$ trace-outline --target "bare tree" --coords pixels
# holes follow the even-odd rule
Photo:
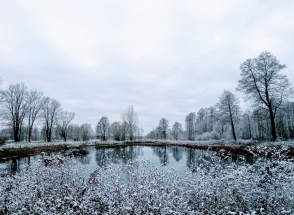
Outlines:
[[[155,139],[161,139],[162,137],[163,132],[163,128],[159,126],[157,126],[155,130]]]
[[[68,138],[73,139],[75,141],[80,141],[82,138],[81,129],[79,125],[74,124],[70,124],[68,127]]]
[[[138,131],[140,131],[140,135],[139,135],[142,140],[143,138],[144,129],[143,128],[139,128],[141,129]]]
[[[28,142],[31,142],[32,133],[34,124],[36,120],[40,117],[42,113],[41,111],[44,104],[46,100],[43,95],[44,94],[35,90],[33,90],[28,93],[28,107],[27,111],[28,129]]]
[[[58,117],[57,128],[61,137],[62,137],[65,142],[67,140],[68,132],[68,126],[71,121],[72,121],[75,116],[75,113],[71,112],[61,112]]]
[[[83,141],[91,140],[90,139],[93,133],[93,130],[90,124],[82,124],[80,128],[81,130],[81,136]]]
[[[223,136],[226,131],[228,127],[228,125],[226,119],[222,116],[220,112],[217,112],[216,115],[216,120],[215,131],[219,133],[220,137],[224,137]]]
[[[133,105],[129,105],[126,110],[122,115],[123,124],[124,123],[126,123],[127,127],[127,132],[129,136],[129,138],[132,142],[135,138],[135,135],[138,128],[138,115]]]
[[[149,139],[155,139],[155,133],[154,128],[153,130],[146,134],[146,138]]]
[[[128,127],[129,127],[127,122],[122,122],[121,127],[121,141],[122,141],[126,140],[126,136],[128,132]]]
[[[51,142],[52,140],[52,131],[53,125],[56,121],[57,120],[57,116],[61,111],[61,107],[60,103],[56,100],[54,99],[46,98],[46,101],[44,102],[43,109],[43,116],[45,121],[46,135],[46,140],[47,142]]]
[[[38,128],[39,127],[34,127],[32,133],[32,139],[36,141],[40,139],[40,132]]]
[[[109,128],[110,124],[108,118],[106,117],[102,117],[99,121],[96,127],[96,132],[98,136],[99,136],[102,141],[106,141],[107,139],[107,137],[109,132]]]
[[[230,125],[231,127],[232,135],[235,141],[237,140],[237,138],[235,130],[235,126],[239,115],[240,109],[238,105],[239,102],[237,98],[229,91],[225,90],[221,96],[220,99],[219,103],[217,105],[220,115],[224,122]]]
[[[245,93],[245,100],[249,100],[253,101],[257,106],[262,104],[266,106],[270,120],[271,128],[272,141],[276,141],[277,138],[275,121],[275,117],[278,110],[284,101],[293,93],[293,89],[288,79],[285,75],[280,74],[280,71],[286,68],[286,64],[280,64],[276,57],[269,52],[263,52],[256,58],[252,59],[248,59],[240,65],[241,73],[241,80],[237,81],[239,82],[237,90],[241,91]]]
[[[110,126],[110,132],[112,135],[114,140],[120,141],[122,136],[122,126],[120,122],[113,122]]]
[[[268,110],[260,106],[258,106],[253,110],[252,114],[252,118],[254,123],[254,129],[253,129],[255,133],[255,138],[259,140],[266,140],[268,136],[271,136],[270,127],[269,123],[270,125],[268,114]]]
[[[161,129],[162,138],[165,139],[167,139],[168,123],[168,120],[164,118],[162,118],[159,123],[159,126]]]
[[[294,103],[292,102],[287,102],[288,103],[285,103],[284,107],[285,119],[287,126],[286,124],[288,131],[288,139],[294,139]]]
[[[22,83],[23,84],[18,84],[10,85],[7,90],[1,91],[0,91],[2,103],[3,110],[2,111],[2,116],[5,121],[7,121],[7,124],[12,127],[14,141],[18,143],[21,139],[21,131],[24,120],[27,113],[28,105],[28,94],[26,85]]]
[[[252,116],[251,112],[248,110],[247,109],[243,115],[242,116],[242,120],[241,118],[242,124],[242,138],[245,139],[252,139],[252,127],[251,123],[252,124],[251,120]]]
[[[208,118],[207,127],[208,131],[211,132],[215,129],[214,128],[216,121],[216,108],[213,106],[207,109],[208,114]]]
[[[197,116],[196,121],[197,125],[196,128],[198,133],[200,134],[206,132],[207,132],[208,128],[208,109],[206,108],[202,108],[197,112]]]
[[[186,129],[188,140],[195,140],[196,123],[196,113],[194,112],[191,113],[187,115],[185,121],[186,125]]]
[[[183,132],[183,130],[182,126],[179,122],[175,122],[172,128],[172,135],[175,140],[178,140],[180,136]]]

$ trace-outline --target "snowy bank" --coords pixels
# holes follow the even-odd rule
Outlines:
[[[257,162],[258,170],[253,166],[247,165],[242,166],[230,165],[224,168],[217,159],[212,162],[207,162],[204,158],[202,164],[193,171],[188,171],[183,174],[179,174],[171,168],[167,170],[160,167],[154,168],[148,168],[151,164],[147,161],[136,161],[130,162],[126,165],[120,165],[116,168],[110,168],[106,169],[98,168],[92,173],[88,179],[82,177],[80,173],[84,169],[77,169],[74,164],[59,156],[57,160],[62,160],[62,162],[54,162],[46,167],[41,160],[29,166],[27,172],[0,178],[0,214],[292,214],[294,210],[293,200],[294,196],[294,163],[286,161],[272,161],[266,160]]]

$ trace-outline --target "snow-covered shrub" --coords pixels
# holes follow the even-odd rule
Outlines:
[[[194,168],[194,170],[179,174],[173,169],[167,170],[162,167],[154,167],[147,161],[129,161],[127,165],[120,165],[115,168],[109,168],[103,169],[98,167],[89,177],[83,177],[82,170],[75,167],[72,161],[59,162],[46,167],[41,161],[31,165],[28,171],[24,173],[0,178],[0,214],[236,214],[242,212],[249,214],[289,214],[294,212],[293,198],[294,194],[294,164],[286,161],[271,161],[267,160],[259,161],[253,166],[245,164],[241,166],[234,164],[226,166],[216,158],[209,162],[205,159],[199,158],[200,165]]]
[[[211,132],[206,132],[201,134],[197,136],[196,135],[196,140],[200,141],[215,140],[219,140],[220,138],[219,134],[217,132],[213,131]]]

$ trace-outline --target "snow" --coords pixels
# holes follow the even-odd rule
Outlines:
[[[23,142],[9,142],[2,145],[0,145],[0,151],[1,149],[14,148],[23,148],[27,147],[30,148],[34,147],[53,146],[70,146],[68,147],[75,146],[81,146],[86,145],[84,146],[90,145],[109,144],[113,144],[117,142],[109,141],[91,140],[88,141],[59,141],[47,142],[41,141]]]
[[[120,165],[114,168],[97,168],[87,179],[80,173],[85,170],[76,166],[69,158],[58,155],[49,159],[63,160],[64,162],[52,162],[52,165],[46,167],[41,159],[31,164],[26,172],[21,174],[9,175],[0,178],[0,214],[136,214],[244,214],[293,214],[294,182],[294,164],[288,161],[276,160],[268,160],[258,161],[259,173],[255,173],[250,165],[239,166],[229,165],[225,168],[217,162],[204,162],[195,172],[187,171],[181,174],[172,169],[165,169],[160,166],[151,169],[145,167],[148,161],[142,160],[129,161],[127,165]]]
[[[294,214],[294,163],[290,160],[285,159],[285,151],[294,146],[293,142],[280,142],[276,143],[264,143],[252,147],[248,150],[256,156],[260,153],[272,153],[272,160],[257,161],[258,169],[258,175],[250,165],[236,166],[232,164],[225,168],[216,162],[209,163],[204,158],[202,163],[194,172],[188,171],[181,174],[172,169],[165,169],[160,166],[153,168],[146,168],[147,160],[131,161],[126,165],[120,165],[114,168],[108,168],[104,169],[98,168],[87,179],[81,176],[81,172],[86,170],[77,167],[69,158],[58,155],[49,158],[44,153],[42,159],[48,159],[63,162],[52,162],[46,167],[41,159],[31,164],[25,173],[4,176],[0,178],[0,214],[233,214],[253,215],[262,214]],[[0,148],[31,147],[51,145],[65,145],[72,146],[105,144],[105,142],[94,140],[86,142],[57,142],[9,143],[2,146]],[[178,145],[207,144],[220,144],[215,142],[203,141],[159,141]],[[156,140],[150,143],[158,143]]]
[[[43,141],[21,142],[15,142],[9,141],[2,145],[0,145],[0,150],[2,149],[13,148],[32,147],[49,146],[75,146],[88,145],[113,144],[122,144],[127,143],[125,142],[131,143],[132,141],[112,141],[114,140],[103,141],[95,139],[87,141],[71,141],[73,140],[65,141],[59,141],[47,142]],[[195,141],[191,141],[177,140],[179,141],[171,140],[142,140],[140,141],[133,141],[135,143],[144,143],[146,142],[155,144],[158,143],[174,144],[181,145],[204,145],[223,144],[230,145],[234,144],[230,141],[226,140],[207,140]],[[243,145],[244,145],[248,143],[250,141],[244,140],[239,140],[236,144]]]

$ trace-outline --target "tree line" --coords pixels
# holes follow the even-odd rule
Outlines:
[[[128,140],[133,141],[137,139],[142,139],[143,137],[143,128],[139,128],[139,120],[138,115],[133,105],[129,105],[124,112],[123,112],[121,117],[122,121],[116,121],[111,124],[110,125],[109,119],[105,116],[100,119],[96,127],[96,131],[97,137],[101,139],[99,140],[105,141],[111,139],[119,141],[123,141]]]
[[[293,96],[294,91],[292,85],[286,76],[279,72],[287,67],[285,64],[280,64],[276,57],[269,52],[263,52],[256,58],[248,59],[240,65],[241,74],[241,78],[238,82],[237,91],[243,92],[245,101],[251,101],[251,108],[243,112],[241,111],[238,98],[231,92],[225,89],[220,97],[218,103],[208,108],[201,108],[197,113],[193,112],[188,114],[185,119],[185,128],[179,122],[175,122],[171,128],[169,128],[168,120],[164,118],[161,119],[157,127],[147,134],[147,138],[151,139],[198,140],[218,139],[223,138],[238,140],[237,138],[245,139],[264,140],[276,141],[279,137],[284,140],[294,139],[294,103],[288,100]]]
[[[241,111],[238,98],[231,92],[227,90],[224,91],[215,105],[207,108],[202,108],[197,112],[191,112],[186,117],[184,126],[177,122],[174,123],[170,129],[169,125],[169,121],[165,118],[160,119],[158,126],[145,136],[149,139],[199,140],[217,139],[224,138],[237,140],[237,138],[245,139],[266,140],[276,141],[278,138],[287,139],[294,139],[294,103],[288,100],[294,93],[292,85],[286,76],[280,73],[287,66],[281,63],[269,52],[262,52],[258,57],[251,59],[247,59],[240,65],[241,75],[236,90],[244,93],[245,97],[245,101],[251,101],[252,107],[244,112]],[[104,115],[98,122],[94,132],[90,124],[75,125],[71,123],[76,113],[63,111],[60,104],[57,100],[44,96],[43,93],[36,90],[29,90],[25,84],[12,84],[5,90],[0,90],[0,116],[5,128],[1,129],[0,137],[6,137],[11,138],[16,142],[24,140],[28,141],[44,139],[45,141],[50,142],[54,139],[61,139],[65,141],[68,139],[77,140],[88,140],[92,138],[99,138],[103,141],[110,139],[121,141],[128,140],[134,140],[143,137],[143,129],[139,127],[138,115],[133,105],[128,106],[122,114],[121,121],[116,121],[110,124],[109,119]]]
[[[15,142],[19,142],[23,140],[30,142],[33,140],[41,139],[40,134],[41,133],[45,141],[52,142],[53,132],[58,133],[59,136],[66,140],[68,133],[68,126],[75,116],[75,113],[64,111],[62,110],[61,105],[57,100],[46,96],[42,92],[35,90],[29,90],[24,83],[21,84],[12,84],[8,86],[6,90],[1,90],[0,93],[1,104],[0,109],[0,115],[2,123],[6,128],[1,129],[1,137],[12,138]],[[42,125],[40,130],[40,124]]]
[[[34,90],[29,90],[27,86],[23,84],[12,84],[8,86],[6,90],[0,90],[0,115],[3,127],[0,131],[0,139],[12,139],[16,142],[25,141],[29,142],[33,141],[42,140],[49,142],[53,140],[60,140],[67,141],[68,139],[76,141],[86,141],[97,137],[104,141],[105,141],[113,137],[114,140],[134,140],[142,135],[143,129],[139,129],[138,124],[138,115],[133,105],[128,106],[122,116],[122,122],[115,122],[110,125],[107,117],[102,117],[99,121],[96,127],[96,135],[90,124],[86,123],[81,125],[73,124],[71,123],[75,116],[74,112],[63,111],[60,102],[55,99],[47,97],[41,92]]]

